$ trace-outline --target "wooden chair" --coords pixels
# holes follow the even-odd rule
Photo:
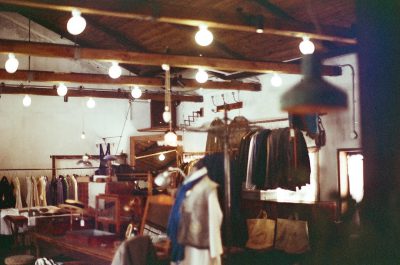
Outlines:
[[[166,239],[166,233],[170,212],[174,203],[174,198],[171,196],[163,194],[158,195],[148,196],[139,233],[142,235],[148,235],[152,238],[157,251],[158,258],[163,259],[167,259],[169,255],[170,245],[169,240],[156,240],[164,234]]]
[[[129,224],[131,218],[128,214],[124,212],[123,208],[125,201],[129,200],[130,196],[114,194],[101,194],[96,196],[95,224],[95,228],[99,229],[101,224],[103,230],[111,231],[110,226],[114,226],[114,231],[120,237],[121,227],[126,226]]]
[[[28,218],[24,216],[5,215],[4,220],[6,223],[10,228],[13,238],[13,247],[15,248],[24,247],[25,245],[25,238],[26,232],[19,233],[19,229],[24,227],[24,226],[28,225]]]

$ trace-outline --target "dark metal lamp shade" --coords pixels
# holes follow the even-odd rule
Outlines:
[[[340,89],[334,86],[321,78],[321,66],[318,57],[315,55],[304,55],[302,63],[302,72],[304,77],[302,81],[283,94],[281,98],[281,109],[291,113],[307,114],[308,113],[320,113],[340,110],[347,108],[347,94]]]

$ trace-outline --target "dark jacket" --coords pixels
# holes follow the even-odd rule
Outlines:
[[[291,190],[295,190],[296,188],[304,185],[310,183],[310,174],[311,172],[307,146],[303,135],[301,131],[296,129],[295,132],[294,137],[290,137],[290,129],[288,128],[273,130],[269,136],[267,142],[267,154],[266,177],[263,189],[274,189],[278,187]]]
[[[3,176],[3,177],[0,182],[0,209],[11,208],[15,207],[15,197],[13,191],[14,187],[13,184],[8,181],[7,177]]]

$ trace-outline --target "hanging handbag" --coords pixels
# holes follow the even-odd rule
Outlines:
[[[265,210],[261,210],[259,214],[256,219],[247,219],[248,236],[248,240],[246,243],[247,248],[259,250],[272,248],[274,244],[275,228],[276,221],[272,219],[267,219],[267,214]]]
[[[322,122],[321,118],[318,115],[318,132],[315,138],[315,143],[317,147],[320,147],[325,146],[326,142],[326,133],[323,125]]]
[[[284,219],[278,218],[276,226],[277,226],[276,236],[275,243],[275,248],[293,254],[300,254],[310,250],[309,242],[308,229],[308,225],[307,221],[298,220],[292,219]]]

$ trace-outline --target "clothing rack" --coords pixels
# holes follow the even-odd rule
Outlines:
[[[59,160],[63,160],[63,159],[67,160],[82,159],[82,155],[50,155],[50,157],[52,160],[52,168],[51,168],[53,177],[54,176],[56,176],[57,170],[79,169],[98,169],[98,167],[89,167],[69,168],[56,168],[56,161]],[[87,156],[91,159],[99,160],[101,156],[97,155],[89,155]],[[118,158],[126,159],[126,156],[124,155],[114,155]]]
[[[279,122],[283,121],[287,121],[290,119],[286,118],[276,118],[272,119],[263,119],[259,120],[249,121],[249,124],[253,124],[266,123]]]
[[[12,168],[0,169],[0,173],[2,171],[51,171],[55,169],[56,170],[65,170],[82,169],[96,169],[99,167],[67,167],[63,168]]]
[[[222,152],[212,151],[183,151],[182,154],[191,155],[204,155],[209,154],[220,153]],[[236,148],[232,148],[227,151],[231,152],[238,151],[238,149]]]
[[[175,152],[177,152],[177,150],[176,149],[172,149],[174,150],[160,151],[155,153],[144,155],[139,156],[135,156],[135,159],[141,159],[155,156],[159,155],[164,154]]]

